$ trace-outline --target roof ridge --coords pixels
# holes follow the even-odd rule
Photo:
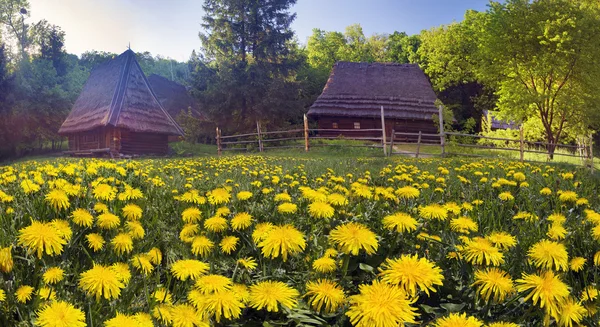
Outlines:
[[[116,126],[119,118],[125,97],[125,93],[130,75],[132,55],[131,57],[132,50],[128,50],[123,53],[126,57],[126,63],[122,66],[121,75],[111,102],[110,109],[107,115],[108,119],[107,120],[106,125]]]

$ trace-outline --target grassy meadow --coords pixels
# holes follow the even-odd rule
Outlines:
[[[583,168],[493,159],[351,157],[342,146],[291,156],[289,152],[272,152],[266,156],[236,155],[140,160],[63,159],[24,161],[0,167],[0,326],[164,326],[183,327],[206,326],[490,326],[597,326],[599,321],[600,237],[600,179]]]

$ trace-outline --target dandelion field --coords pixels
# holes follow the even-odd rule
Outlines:
[[[380,158],[374,159],[228,156],[220,158],[156,159],[113,161],[95,159],[31,161],[0,167],[0,326],[175,326],[419,326],[599,326],[600,233],[600,180],[588,171],[573,167],[491,160]]]

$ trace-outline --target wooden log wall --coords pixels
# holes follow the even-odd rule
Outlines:
[[[147,154],[166,155],[168,152],[168,136],[163,134],[143,133],[138,133],[123,129],[119,129],[118,133],[121,136],[117,138],[119,143],[117,148],[119,153],[131,155],[132,154]]]

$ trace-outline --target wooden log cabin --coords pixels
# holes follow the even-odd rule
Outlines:
[[[338,129],[343,130],[348,129],[357,130],[352,132],[340,131],[323,131],[318,134],[328,136],[365,137],[381,137],[381,131],[359,131],[365,129],[381,129],[381,106],[383,106],[387,135],[390,136],[393,129],[398,132],[436,134],[438,130],[433,121],[433,115],[438,115],[439,111],[434,104],[436,96],[427,77],[416,64],[370,63],[338,62],[334,66],[322,93],[308,111],[309,118],[317,120],[318,129],[334,130]],[[410,139],[413,137],[405,136],[404,138]]]
[[[133,51],[128,50],[119,56],[100,65],[93,70],[69,115],[59,130],[59,134],[68,137],[69,153],[76,155],[95,155],[108,154],[112,156],[127,155],[164,155],[168,153],[168,136],[183,136],[183,131],[158,100],[140,66]]]

